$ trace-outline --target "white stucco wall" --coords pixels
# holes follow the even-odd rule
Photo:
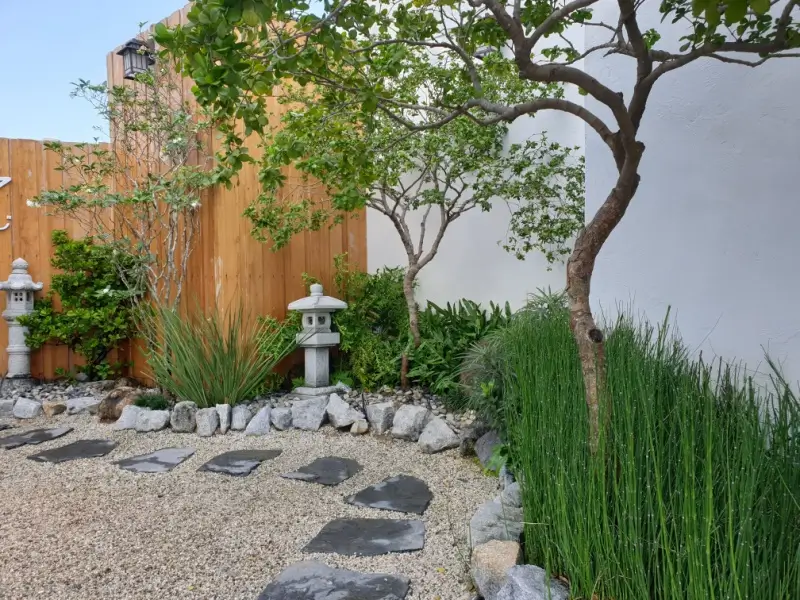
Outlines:
[[[762,347],[783,364],[790,381],[800,380],[800,234],[800,191],[797,184],[800,165],[800,60],[786,59],[753,69],[709,60],[695,63],[665,76],[655,86],[640,134],[647,148],[641,167],[642,184],[626,215],[600,255],[593,282],[592,293],[595,307],[613,307],[616,302],[630,302],[652,320],[662,319],[669,304],[685,342],[707,355],[742,360],[751,368],[766,371]],[[592,131],[586,132],[587,217],[594,213],[612,186],[615,174],[608,150]],[[586,70],[614,89],[630,90],[633,67],[623,58],[604,58],[598,54],[587,61]],[[658,26],[658,16],[651,13],[649,26]],[[594,15],[601,18],[604,9],[616,7],[605,4]],[[587,45],[599,40],[589,36]]]

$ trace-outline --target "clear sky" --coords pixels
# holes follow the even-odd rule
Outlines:
[[[69,98],[72,82],[81,78],[100,83],[106,81],[106,56],[108,52],[137,34],[140,21],[157,22],[185,5],[188,0],[0,0],[0,137],[37,139],[52,138],[70,142],[91,141],[98,134],[92,127],[103,124],[85,100]]]

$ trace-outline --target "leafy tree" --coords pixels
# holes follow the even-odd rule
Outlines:
[[[186,25],[173,30],[157,28],[157,41],[184,58],[186,71],[195,81],[198,101],[213,106],[220,114],[242,120],[249,132],[266,126],[263,97],[287,78],[314,85],[318,92],[343,106],[356,102],[365,110],[379,110],[412,129],[431,129],[461,118],[488,125],[550,110],[565,112],[583,121],[605,142],[615,162],[618,178],[603,204],[577,237],[567,268],[567,286],[572,330],[580,353],[593,445],[597,438],[605,368],[603,335],[594,322],[589,300],[591,279],[598,253],[625,213],[640,183],[639,168],[645,149],[639,134],[650,95],[657,81],[686,65],[705,59],[755,67],[770,60],[795,56],[800,43],[799,0],[659,0],[661,18],[674,24],[660,30],[643,28],[643,1],[616,0],[616,14],[607,21],[595,21],[593,10],[600,0],[325,0],[315,15],[305,0],[196,0]],[[421,89],[409,94],[390,86],[390,81],[418,61],[421,50],[459,75],[451,80],[458,93],[469,83],[469,99],[457,93],[432,99]],[[580,68],[578,62],[592,54],[628,56],[634,86],[631,94],[611,88]],[[512,69],[520,79],[523,96],[506,103],[492,98],[476,56],[493,57],[498,67]],[[581,51],[570,42],[566,30],[593,27],[609,32],[606,42]],[[571,88],[589,96],[604,108],[601,114],[562,93]],[[233,161],[241,160],[233,129],[227,132]],[[661,45],[661,34],[673,36]]]
[[[465,119],[410,135],[406,127],[381,112],[364,111],[360,105],[332,106],[307,91],[291,87],[280,100],[292,106],[282,119],[283,127],[276,132],[265,131],[261,175],[264,192],[244,213],[252,220],[254,235],[280,249],[294,234],[306,229],[314,230],[340,220],[348,212],[365,206],[389,218],[403,245],[407,260],[403,284],[413,348],[421,344],[418,306],[415,297],[415,282],[420,271],[434,259],[449,227],[463,215],[475,209],[489,211],[493,201],[505,201],[514,206],[509,244],[521,259],[532,247],[541,250],[551,262],[568,253],[566,241],[579,230],[583,220],[583,158],[572,159],[571,150],[541,136],[504,148],[507,125],[483,127]],[[445,83],[438,78],[449,71],[420,61],[417,68],[393,79],[394,86],[415,89],[424,84],[430,96],[441,93]],[[281,167],[292,163],[304,176],[302,185],[289,189]],[[404,355],[402,374],[404,384],[409,362]],[[286,195],[303,195],[286,203]],[[316,193],[321,186],[325,194]]]

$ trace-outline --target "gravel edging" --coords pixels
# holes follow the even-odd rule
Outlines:
[[[0,468],[0,495],[5,501],[0,527],[0,598],[19,599],[46,596],[69,600],[96,596],[124,599],[177,598],[252,599],[285,567],[300,560],[318,560],[332,567],[407,575],[413,583],[407,600],[470,600],[475,593],[470,593],[468,523],[475,510],[497,493],[497,480],[485,477],[475,462],[459,458],[456,450],[434,455],[421,455],[411,444],[383,437],[355,436],[328,428],[315,432],[292,430],[254,437],[236,431],[207,438],[167,431],[144,434],[96,423],[89,415],[34,419],[17,423],[18,429],[68,424],[76,430],[60,440],[4,452]],[[408,518],[402,514],[350,506],[343,498],[387,477],[402,473],[424,479],[433,493],[433,502],[421,518],[427,525],[426,545],[422,552],[363,558],[332,555],[301,554],[300,549],[330,520],[343,517]],[[340,485],[332,488],[283,479],[280,475],[327,454],[356,459],[365,469]],[[280,449],[284,452],[244,479],[197,471],[200,465],[223,451],[260,448]],[[121,471],[112,461],[178,444],[197,448],[196,454],[169,474],[143,475]],[[25,456],[80,439],[100,437],[111,439],[121,444],[106,457],[54,465],[33,463]]]

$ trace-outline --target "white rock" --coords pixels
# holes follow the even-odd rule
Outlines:
[[[569,591],[564,584],[556,580],[548,580],[545,570],[533,565],[517,565],[507,571],[508,582],[502,587],[493,600],[569,600]]]
[[[114,423],[114,429],[119,430],[123,430],[136,429],[137,422],[139,413],[146,409],[135,405],[128,405],[123,408],[120,418]]]
[[[521,548],[519,542],[494,540],[473,548],[471,559],[471,574],[476,587],[485,600],[495,600],[499,591],[508,581],[507,571],[518,564],[521,558]]]
[[[15,402],[15,399],[4,399],[0,401],[0,417],[11,417],[13,414],[13,410]]]
[[[245,430],[249,421],[252,417],[252,413],[248,406],[243,404],[233,406],[231,429],[237,431]]]
[[[219,429],[221,434],[225,434],[230,429],[232,412],[232,407],[228,404],[217,404],[215,408],[218,414],[219,424]]]
[[[13,416],[19,419],[29,419],[34,418],[42,414],[42,407],[39,402],[25,398],[21,398],[13,405]]]
[[[143,409],[137,414],[136,427],[136,431],[141,432],[147,432],[158,431],[166,428],[170,421],[170,410],[157,410]]]
[[[414,441],[418,440],[430,417],[430,413],[426,408],[412,405],[405,405],[399,408],[395,415],[391,435],[396,438]]]
[[[354,409],[336,393],[332,393],[329,398],[326,410],[331,425],[336,428],[342,428],[351,426],[355,421],[364,419],[363,413]]]
[[[350,433],[356,435],[362,435],[366,434],[369,430],[369,426],[368,422],[364,419],[355,420],[350,429]]]
[[[460,439],[450,428],[443,419],[435,416],[426,426],[419,438],[418,444],[423,452],[431,454],[439,452],[446,449],[459,447]]]
[[[196,420],[197,406],[194,402],[188,401],[182,401],[175,404],[172,410],[170,421],[171,428],[174,432],[189,433],[194,432],[196,425]]]
[[[292,403],[292,416],[293,426],[298,429],[315,431],[319,429],[325,421],[326,415],[326,408],[329,400],[327,395],[323,395],[304,400],[299,400]]]
[[[87,412],[91,414],[95,414],[101,401],[100,399],[92,396],[88,396],[86,397],[74,398],[66,400],[67,414],[70,415],[78,414]]]
[[[270,419],[273,426],[279,430],[286,430],[292,428],[292,409],[287,407],[272,408]]]
[[[245,430],[245,435],[260,436],[270,433],[270,418],[271,408],[268,406],[263,406],[249,422]]]
[[[216,406],[212,408],[206,408],[198,410],[196,416],[196,432],[199,437],[211,437],[216,431],[219,426],[219,415]]]
[[[366,408],[367,418],[371,426],[374,433],[378,435],[382,435],[391,430],[395,414],[395,409],[392,402],[385,402],[381,403],[368,405]]]

